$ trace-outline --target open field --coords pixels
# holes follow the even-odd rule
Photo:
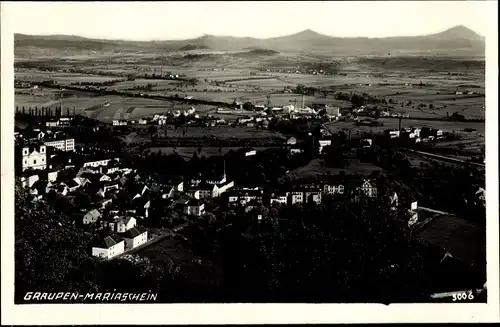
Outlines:
[[[38,95],[23,95],[16,94],[15,99],[15,105],[19,107],[41,107],[54,108],[61,105],[65,108],[75,108],[75,114],[83,114],[93,118],[98,119],[104,122],[110,122],[113,118],[124,118],[123,115],[119,117],[115,114],[124,114],[130,110],[128,118],[133,119],[164,113],[171,110],[186,110],[193,106],[172,101],[165,101],[149,99],[115,96],[91,96],[88,94],[81,96],[68,97],[63,99],[55,99],[54,94],[46,92]],[[215,112],[213,106],[197,105],[196,109],[199,114],[205,114],[211,110]],[[134,108],[132,112],[131,108]]]
[[[160,57],[146,50],[116,53],[104,60],[91,58],[53,59],[33,60],[16,67],[16,79],[34,81],[53,79],[63,86],[75,82],[101,82],[119,79],[125,80],[106,88],[113,90],[143,92],[165,96],[192,97],[196,99],[231,103],[235,100],[252,102],[256,104],[267,104],[266,96],[270,94],[272,107],[290,104],[301,104],[301,95],[282,93],[285,87],[295,88],[298,84],[330,91],[326,98],[320,93],[305,97],[305,106],[314,103],[324,103],[332,106],[349,107],[349,102],[336,100],[332,92],[345,92],[364,93],[387,100],[391,111],[398,113],[409,113],[411,117],[443,118],[455,112],[462,114],[467,118],[485,118],[485,100],[484,61],[459,58],[418,57],[398,58],[380,57],[327,57],[316,54],[282,53],[270,56],[246,56],[230,52],[198,51],[192,53],[172,52]],[[300,67],[321,63],[339,68],[336,75],[319,75],[290,73]],[[142,78],[143,74],[169,72],[198,80],[196,86],[181,81],[151,80]],[[16,104],[45,104],[55,99],[34,99],[16,95]],[[93,115],[97,118],[106,121],[113,117],[117,108],[113,105],[102,113]],[[68,100],[68,106],[85,109],[90,105],[79,105],[80,100]],[[131,117],[150,114],[150,110],[137,109],[132,112]],[[141,104],[131,104],[128,99],[117,106],[141,108]],[[456,95],[457,90],[462,91],[469,90],[480,94],[472,95]],[[136,75],[135,81],[125,81],[128,74]],[[40,67],[50,67],[52,72],[40,71]],[[149,84],[153,85],[150,91],[140,90]],[[86,74],[65,72],[72,69]]]
[[[14,77],[19,80],[23,81],[40,82],[46,80],[53,80],[61,84],[69,84],[75,82],[103,82],[110,81],[118,79],[117,77],[85,74],[65,73],[60,73],[37,71],[29,71],[27,72],[15,72]]]
[[[347,159],[349,163],[349,166],[345,168],[331,168],[326,165],[323,159],[313,159],[308,165],[297,168],[289,172],[288,176],[292,178],[296,178],[317,177],[326,174],[333,174],[331,175],[339,174],[341,171],[346,172],[348,171],[351,174],[359,174],[370,175],[372,172],[377,171],[381,172],[384,170],[382,168],[372,165],[374,164],[360,162],[358,159]]]

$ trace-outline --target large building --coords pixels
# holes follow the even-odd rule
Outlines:
[[[27,145],[22,147],[21,158],[21,166],[23,171],[30,169],[39,170],[45,170],[47,166],[46,146],[41,144],[36,145]]]
[[[75,143],[73,138],[71,138],[64,136],[56,136],[52,138],[47,138],[45,141],[45,145],[48,147],[52,147],[57,149],[61,151],[74,151],[75,147]]]

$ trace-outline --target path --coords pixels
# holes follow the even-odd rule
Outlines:
[[[406,150],[408,151],[430,157],[447,161],[458,162],[458,163],[469,164],[477,166],[485,169],[485,165],[483,164],[472,162],[467,161],[455,158],[448,157],[432,153],[425,152],[408,149]]]

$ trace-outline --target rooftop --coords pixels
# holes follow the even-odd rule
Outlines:
[[[116,235],[111,235],[103,238],[100,242],[96,244],[96,247],[100,248],[104,248],[108,249],[113,246],[123,241],[122,238]]]
[[[480,266],[485,264],[486,260],[486,232],[476,225],[458,217],[450,215],[439,215],[434,217],[431,221],[422,227],[417,233],[418,237],[425,242],[436,245],[449,252],[455,258],[470,265],[476,265]]]
[[[146,232],[146,231],[144,228],[140,227],[135,227],[130,229],[125,232],[120,234],[121,237],[126,238],[134,238]]]

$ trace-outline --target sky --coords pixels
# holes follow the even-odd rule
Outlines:
[[[140,2],[2,2],[2,21],[8,24],[10,30],[16,33],[40,35],[59,34],[109,39],[144,40],[164,40],[187,39],[201,36],[205,34],[264,38],[288,35],[307,29],[331,36],[346,37],[376,37],[421,35],[437,33],[457,25],[463,25],[484,36],[498,23],[492,21],[491,1],[316,1],[270,2],[265,1],[243,2]]]

